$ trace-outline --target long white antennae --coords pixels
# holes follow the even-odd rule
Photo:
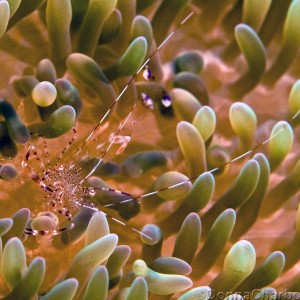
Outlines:
[[[246,152],[226,162],[218,167],[212,169],[202,173],[196,176],[192,177],[180,182],[167,187],[161,188],[161,189],[144,194],[137,196],[118,202],[118,205],[121,204],[129,202],[135,200],[137,200],[149,197],[157,194],[163,191],[164,191],[176,188],[194,180],[200,176],[206,173],[210,173],[212,174],[217,172],[223,168],[242,159],[243,158],[256,152],[256,150],[263,146],[263,145],[267,144],[283,131],[283,130],[295,120],[300,113],[300,108],[295,115],[291,118],[289,122],[284,123],[278,130],[267,139],[261,143],[255,146]],[[111,207],[115,205],[117,205],[113,203],[111,204],[102,205],[105,207]],[[117,190],[113,190],[117,192],[124,193]]]
[[[139,230],[135,228],[130,226],[118,219],[113,217],[110,215],[102,211],[101,211],[104,215],[115,222],[116,222],[128,228],[129,228],[139,234],[147,238],[148,239],[152,240],[152,238],[146,234]],[[78,202],[74,203],[80,207],[87,208],[95,211],[96,212],[100,211],[99,210],[98,208],[91,206],[83,204],[77,201]]]
[[[128,88],[132,83],[137,76],[145,67],[156,53],[160,51],[160,50],[164,45],[173,35],[176,31],[194,15],[194,12],[190,12],[180,23],[165,39],[150,55],[134,75],[133,74],[131,78],[129,81],[114,101],[100,120],[95,127],[87,137],[85,140],[77,150],[72,161],[70,164],[71,166],[76,156],[80,153],[87,142],[88,142],[95,132],[99,127],[105,120],[112,110],[122,97]]]
[[[85,181],[92,175],[102,162],[105,156],[112,146],[117,138],[118,135],[122,130],[130,118],[133,111],[136,105],[136,103],[133,107],[133,108],[129,113],[124,121],[120,124],[111,141],[106,149],[97,163],[92,169],[80,182],[81,185],[84,181]]]

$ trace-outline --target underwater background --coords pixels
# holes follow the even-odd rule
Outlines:
[[[299,78],[300,0],[164,0],[160,1],[146,0],[0,0],[0,61],[1,65],[0,136],[0,294],[2,299],[172,299],[246,298],[298,298],[300,287],[299,261],[300,256],[299,197],[300,182],[299,137],[300,82]]]

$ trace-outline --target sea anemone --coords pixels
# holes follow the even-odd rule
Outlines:
[[[3,299],[182,299],[289,297],[297,297],[300,287],[298,266],[300,237],[298,198],[300,169],[297,140],[300,104],[299,58],[300,36],[300,0],[229,1],[177,0],[154,1],[150,0],[0,0],[0,53],[2,69],[0,112],[0,182],[1,186],[0,243],[0,294]]]

